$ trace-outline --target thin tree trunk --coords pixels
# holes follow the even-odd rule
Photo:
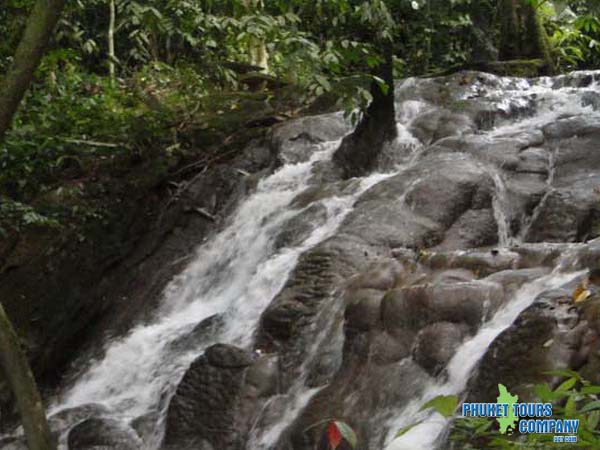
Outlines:
[[[54,450],[54,446],[39,392],[25,356],[20,347],[19,340],[1,304],[0,305],[0,366],[14,394],[22,422],[29,449],[34,450]]]
[[[109,0],[109,15],[108,38],[108,60],[109,74],[112,81],[115,77],[115,51],[114,36],[116,13],[115,0]]]
[[[470,12],[473,24],[473,33],[472,52],[470,57],[471,63],[490,62],[498,60],[498,49],[494,46],[493,27],[495,13],[494,12],[495,7],[491,1],[480,0],[471,3]]]
[[[20,103],[33,79],[34,73],[42,58],[47,45],[65,4],[66,0],[37,0],[29,16],[23,36],[14,56],[13,63],[9,69],[0,88],[0,140],[9,128]]]
[[[387,45],[384,52],[385,60],[377,69],[376,75],[385,81],[388,88],[387,92],[383,92],[378,83],[373,82],[371,86],[371,94],[373,99],[353,133],[345,137],[333,156],[333,160],[340,168],[344,177],[349,178],[363,175],[376,168],[385,145],[397,137],[397,130],[395,118],[393,65],[393,55],[391,46]]]
[[[248,53],[249,63],[255,66],[262,67],[266,73],[269,69],[269,54],[264,39],[256,38],[251,38],[251,42],[249,44]],[[263,0],[245,0],[244,4],[248,12],[256,12],[264,8]]]

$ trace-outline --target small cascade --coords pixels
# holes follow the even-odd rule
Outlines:
[[[558,146],[556,149],[549,154],[549,164],[548,177],[546,181],[547,188],[539,202],[534,209],[529,217],[524,218],[518,238],[518,242],[523,242],[525,241],[532,226],[536,221],[543,210],[549,197],[553,192],[553,185],[556,169],[556,161],[559,155],[560,150]]]
[[[545,291],[558,288],[585,275],[586,271],[569,272],[565,273],[560,271],[564,265],[562,261],[551,274],[537,279],[521,287],[508,304],[496,313],[491,320],[482,326],[477,334],[463,343],[447,366],[447,382],[435,382],[426,387],[422,395],[409,403],[402,411],[389,425],[389,431],[385,450],[428,450],[436,447],[436,443],[448,426],[449,421],[437,413],[429,413],[421,411],[422,406],[428,401],[440,395],[461,395],[464,391],[467,382],[471,373],[490,345],[499,334],[512,324],[522,311],[534,302],[537,296]],[[400,437],[395,439],[396,434],[402,429],[415,423],[420,423]]]
[[[510,246],[513,242],[510,229],[510,223],[508,215],[508,197],[506,185],[499,170],[495,166],[487,165],[485,167],[486,172],[491,176],[495,188],[492,203],[493,211],[498,230],[498,247],[503,248]]]

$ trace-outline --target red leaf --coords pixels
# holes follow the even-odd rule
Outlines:
[[[330,421],[327,428],[327,432],[328,442],[331,450],[336,450],[342,440],[342,436],[340,431],[334,421]]]

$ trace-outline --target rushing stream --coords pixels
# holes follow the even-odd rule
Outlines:
[[[223,342],[251,350],[264,311],[284,288],[302,255],[324,242],[357,217],[356,205],[382,183],[397,179],[405,185],[395,208],[418,212],[419,203],[413,199],[428,181],[427,169],[433,174],[438,169],[427,152],[428,144],[412,130],[419,117],[440,107],[418,96],[429,88],[419,80],[409,78],[398,85],[398,140],[390,147],[398,152],[382,171],[352,181],[334,195],[323,196],[302,208],[294,207],[293,200],[311,185],[315,167],[329,161],[339,144],[339,140],[316,144],[308,160],[284,165],[262,180],[231,216],[218,234],[197,248],[193,262],[164,289],[162,302],[153,319],[132,329],[126,336],[106,343],[104,355],[88,365],[51,405],[51,414],[89,404],[101,405],[110,417],[128,423],[141,416],[150,415],[155,424],[154,436],[144,438],[150,450],[160,449],[169,401],[189,366],[210,345]],[[383,411],[372,411],[371,417],[386,418],[380,432],[370,442],[385,442],[385,450],[433,449],[449,425],[440,415],[423,413],[419,409],[426,401],[440,394],[464,394],[468,379],[491,343],[544,291],[560,288],[587,273],[571,260],[569,264],[559,261],[553,271],[525,283],[473,334],[464,339],[446,366],[445,377],[429,377],[408,403]],[[532,141],[521,146],[515,154],[527,148],[536,149],[544,144],[533,132],[566,116],[600,116],[583,97],[596,88],[582,89],[556,85],[556,80],[548,78],[531,81],[490,77],[486,82],[475,82],[455,95],[455,102],[481,101],[499,114],[492,127],[479,129],[472,135],[479,139],[475,149],[517,136],[525,136]],[[527,242],[552,199],[556,178],[555,167],[562,149],[558,146],[553,147],[535,186],[541,185],[535,205],[518,216],[510,192],[513,172],[507,175],[505,164],[473,154],[463,156],[464,145],[456,150],[461,158],[478,158],[471,170],[491,179],[493,187],[492,210],[500,256],[512,246]],[[314,333],[313,344],[301,366],[302,374],[287,391],[267,401],[263,413],[257,413],[256,423],[277,400],[285,404],[277,418],[250,431],[246,446],[247,450],[276,450],[280,438],[324,387],[308,383],[309,368],[333,333],[340,362],[343,349],[343,327],[332,318],[326,329]],[[300,243],[284,246],[274,244],[279,232],[290,220],[300,216],[316,204],[325,208],[325,216]],[[199,323],[216,316],[220,317],[221,325],[197,347],[180,349],[176,344],[191,333]],[[398,430],[417,421],[422,423],[398,439],[393,439]],[[337,305],[333,318],[342,317],[343,305],[338,297],[329,300]],[[442,164],[458,164],[459,156],[448,155]],[[372,217],[374,227],[378,227],[378,217]]]

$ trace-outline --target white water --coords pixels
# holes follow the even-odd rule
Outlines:
[[[395,413],[388,424],[388,434],[385,441],[385,450],[430,450],[438,447],[440,438],[448,428],[449,420],[439,414],[420,410],[426,402],[440,395],[462,395],[473,371],[495,338],[512,324],[522,311],[532,304],[538,295],[545,291],[560,287],[584,275],[586,271],[563,273],[566,268],[572,265],[572,256],[568,252],[552,273],[526,284],[517,292],[509,303],[495,314],[491,320],[484,324],[477,334],[463,343],[446,367],[448,377],[446,381],[437,380],[428,384],[420,396]],[[586,114],[600,116],[591,106],[582,107],[582,91],[570,88],[552,89],[553,79],[545,78],[534,81],[496,78],[499,83],[497,89],[486,87],[483,92],[475,87],[460,96],[459,100],[483,96],[499,110],[508,111],[527,107],[531,99],[535,98],[536,111],[533,116],[501,123],[489,132],[490,137],[504,137],[536,130],[563,117]],[[530,227],[553,188],[555,162],[559,152],[558,147],[550,156],[547,189],[538,206],[524,224],[518,236],[511,236],[508,217],[509,205],[506,185],[499,169],[491,164],[483,164],[492,178],[495,186],[493,209],[498,229],[498,246],[507,247],[525,238]],[[398,431],[413,424],[419,424],[397,439]]]
[[[192,263],[166,287],[162,304],[153,321],[136,327],[122,339],[107,343],[104,358],[91,363],[75,384],[53,403],[51,412],[91,403],[103,404],[112,412],[111,416],[129,420],[152,411],[164,413],[164,397],[170,395],[188,366],[208,346],[218,341],[249,347],[261,314],[282,287],[302,253],[335,233],[339,225],[350,211],[360,194],[389,175],[376,174],[358,181],[359,187],[350,194],[322,200],[327,212],[327,221],[316,228],[304,242],[292,248],[273,249],[273,240],[285,222],[300,212],[288,207],[294,197],[306,188],[313,164],[330,158],[338,142],[325,143],[306,163],[285,166],[260,182],[255,193],[244,201],[221,232],[196,251]],[[490,344],[543,290],[562,285],[581,274],[565,274],[557,272],[524,286],[507,306],[496,314],[473,338],[463,344],[448,366],[449,381],[428,386],[424,394],[404,408],[390,425],[387,450],[433,448],[435,441],[448,424],[438,415],[425,416],[418,410],[427,400],[439,394],[462,394],[468,376]],[[490,132],[493,137],[539,128],[565,114],[579,114],[593,110],[580,107],[580,94],[568,89],[558,91],[550,89],[546,80],[534,84],[522,80],[512,92],[501,86],[493,94],[498,96],[498,108],[508,110],[514,106],[525,106],[530,95],[537,95],[538,111],[534,117],[503,124]],[[279,418],[254,436],[248,450],[272,449],[282,432],[291,423],[319,389],[308,389],[302,376],[284,398],[286,405]],[[418,162],[421,146],[408,130],[408,124],[428,105],[418,101],[406,101],[400,110],[397,141],[410,152],[397,171],[405,170]],[[224,315],[224,327],[201,348],[185,353],[173,352],[170,345],[187,334],[201,321],[216,314]],[[496,186],[493,207],[499,231],[499,246],[508,246],[511,239],[507,217],[508,203],[504,180],[497,168],[488,168]],[[400,439],[392,440],[396,430],[421,418],[425,421]],[[418,177],[406,188],[405,196],[418,181]]]
[[[477,334],[462,344],[447,366],[448,378],[446,382],[433,383],[427,386],[422,396],[410,402],[390,425],[390,429],[385,450],[429,450],[436,447],[436,442],[448,425],[449,421],[440,414],[420,411],[421,407],[428,401],[440,395],[461,395],[464,390],[473,370],[490,345],[499,334],[512,324],[522,311],[532,304],[539,294],[545,291],[558,288],[586,274],[586,270],[573,273],[560,273],[556,269],[553,273],[526,284],[516,293],[511,301],[494,315],[492,319],[479,330]],[[414,423],[420,423],[399,438],[394,439],[399,430]]]
[[[161,398],[165,392],[169,395],[189,365],[204,349],[198,349],[182,354],[171,351],[170,344],[187,334],[201,321],[216,314],[222,314],[226,320],[223,329],[204,346],[217,342],[232,343],[243,347],[250,345],[261,314],[284,284],[300,254],[333,234],[360,194],[389,175],[376,174],[357,181],[359,186],[348,195],[328,198],[322,201],[327,211],[327,219],[324,224],[316,228],[306,240],[296,247],[273,250],[273,240],[284,223],[300,212],[287,207],[292,199],[306,188],[314,163],[330,158],[340,141],[323,144],[321,150],[314,153],[308,162],[285,166],[259,183],[256,193],[243,202],[227,227],[212,240],[198,249],[194,260],[165,290],[163,304],[150,324],[137,326],[124,338],[108,344],[103,359],[93,362],[72,387],[57,400],[51,409],[51,414],[64,409],[92,403],[104,405],[115,415],[127,420],[157,409]],[[299,407],[308,395],[299,392]]]

